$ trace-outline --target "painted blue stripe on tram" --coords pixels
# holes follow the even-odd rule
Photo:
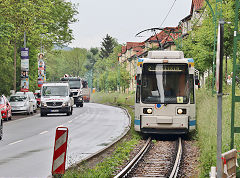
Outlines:
[[[194,62],[194,59],[190,58],[189,57],[188,62]]]
[[[140,120],[136,120],[135,118],[134,123],[134,125],[140,125]]]
[[[196,120],[190,120],[189,125],[190,126],[195,126],[196,124]]]

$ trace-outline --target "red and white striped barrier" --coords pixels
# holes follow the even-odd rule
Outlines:
[[[68,132],[68,128],[66,127],[58,127],[56,130],[55,140],[54,151],[53,157],[52,170],[52,175],[64,174],[65,173],[65,169],[66,155],[67,150]]]

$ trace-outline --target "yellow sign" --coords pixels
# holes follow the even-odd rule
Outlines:
[[[177,97],[177,103],[183,103],[183,97]]]

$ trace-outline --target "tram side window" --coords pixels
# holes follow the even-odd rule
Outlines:
[[[194,95],[194,77],[191,73],[189,83],[190,88],[189,86],[190,92],[190,104],[195,104]]]

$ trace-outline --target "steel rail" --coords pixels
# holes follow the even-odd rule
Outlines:
[[[179,137],[178,142],[179,142],[178,146],[178,150],[174,166],[173,167],[172,171],[169,177],[170,178],[176,178],[178,174],[179,167],[181,162],[182,152],[182,142],[181,137]]]
[[[124,177],[134,166],[142,157],[148,149],[150,145],[151,141],[151,137],[149,137],[142,149],[140,151],[132,160],[121,172],[117,174],[114,178]]]

